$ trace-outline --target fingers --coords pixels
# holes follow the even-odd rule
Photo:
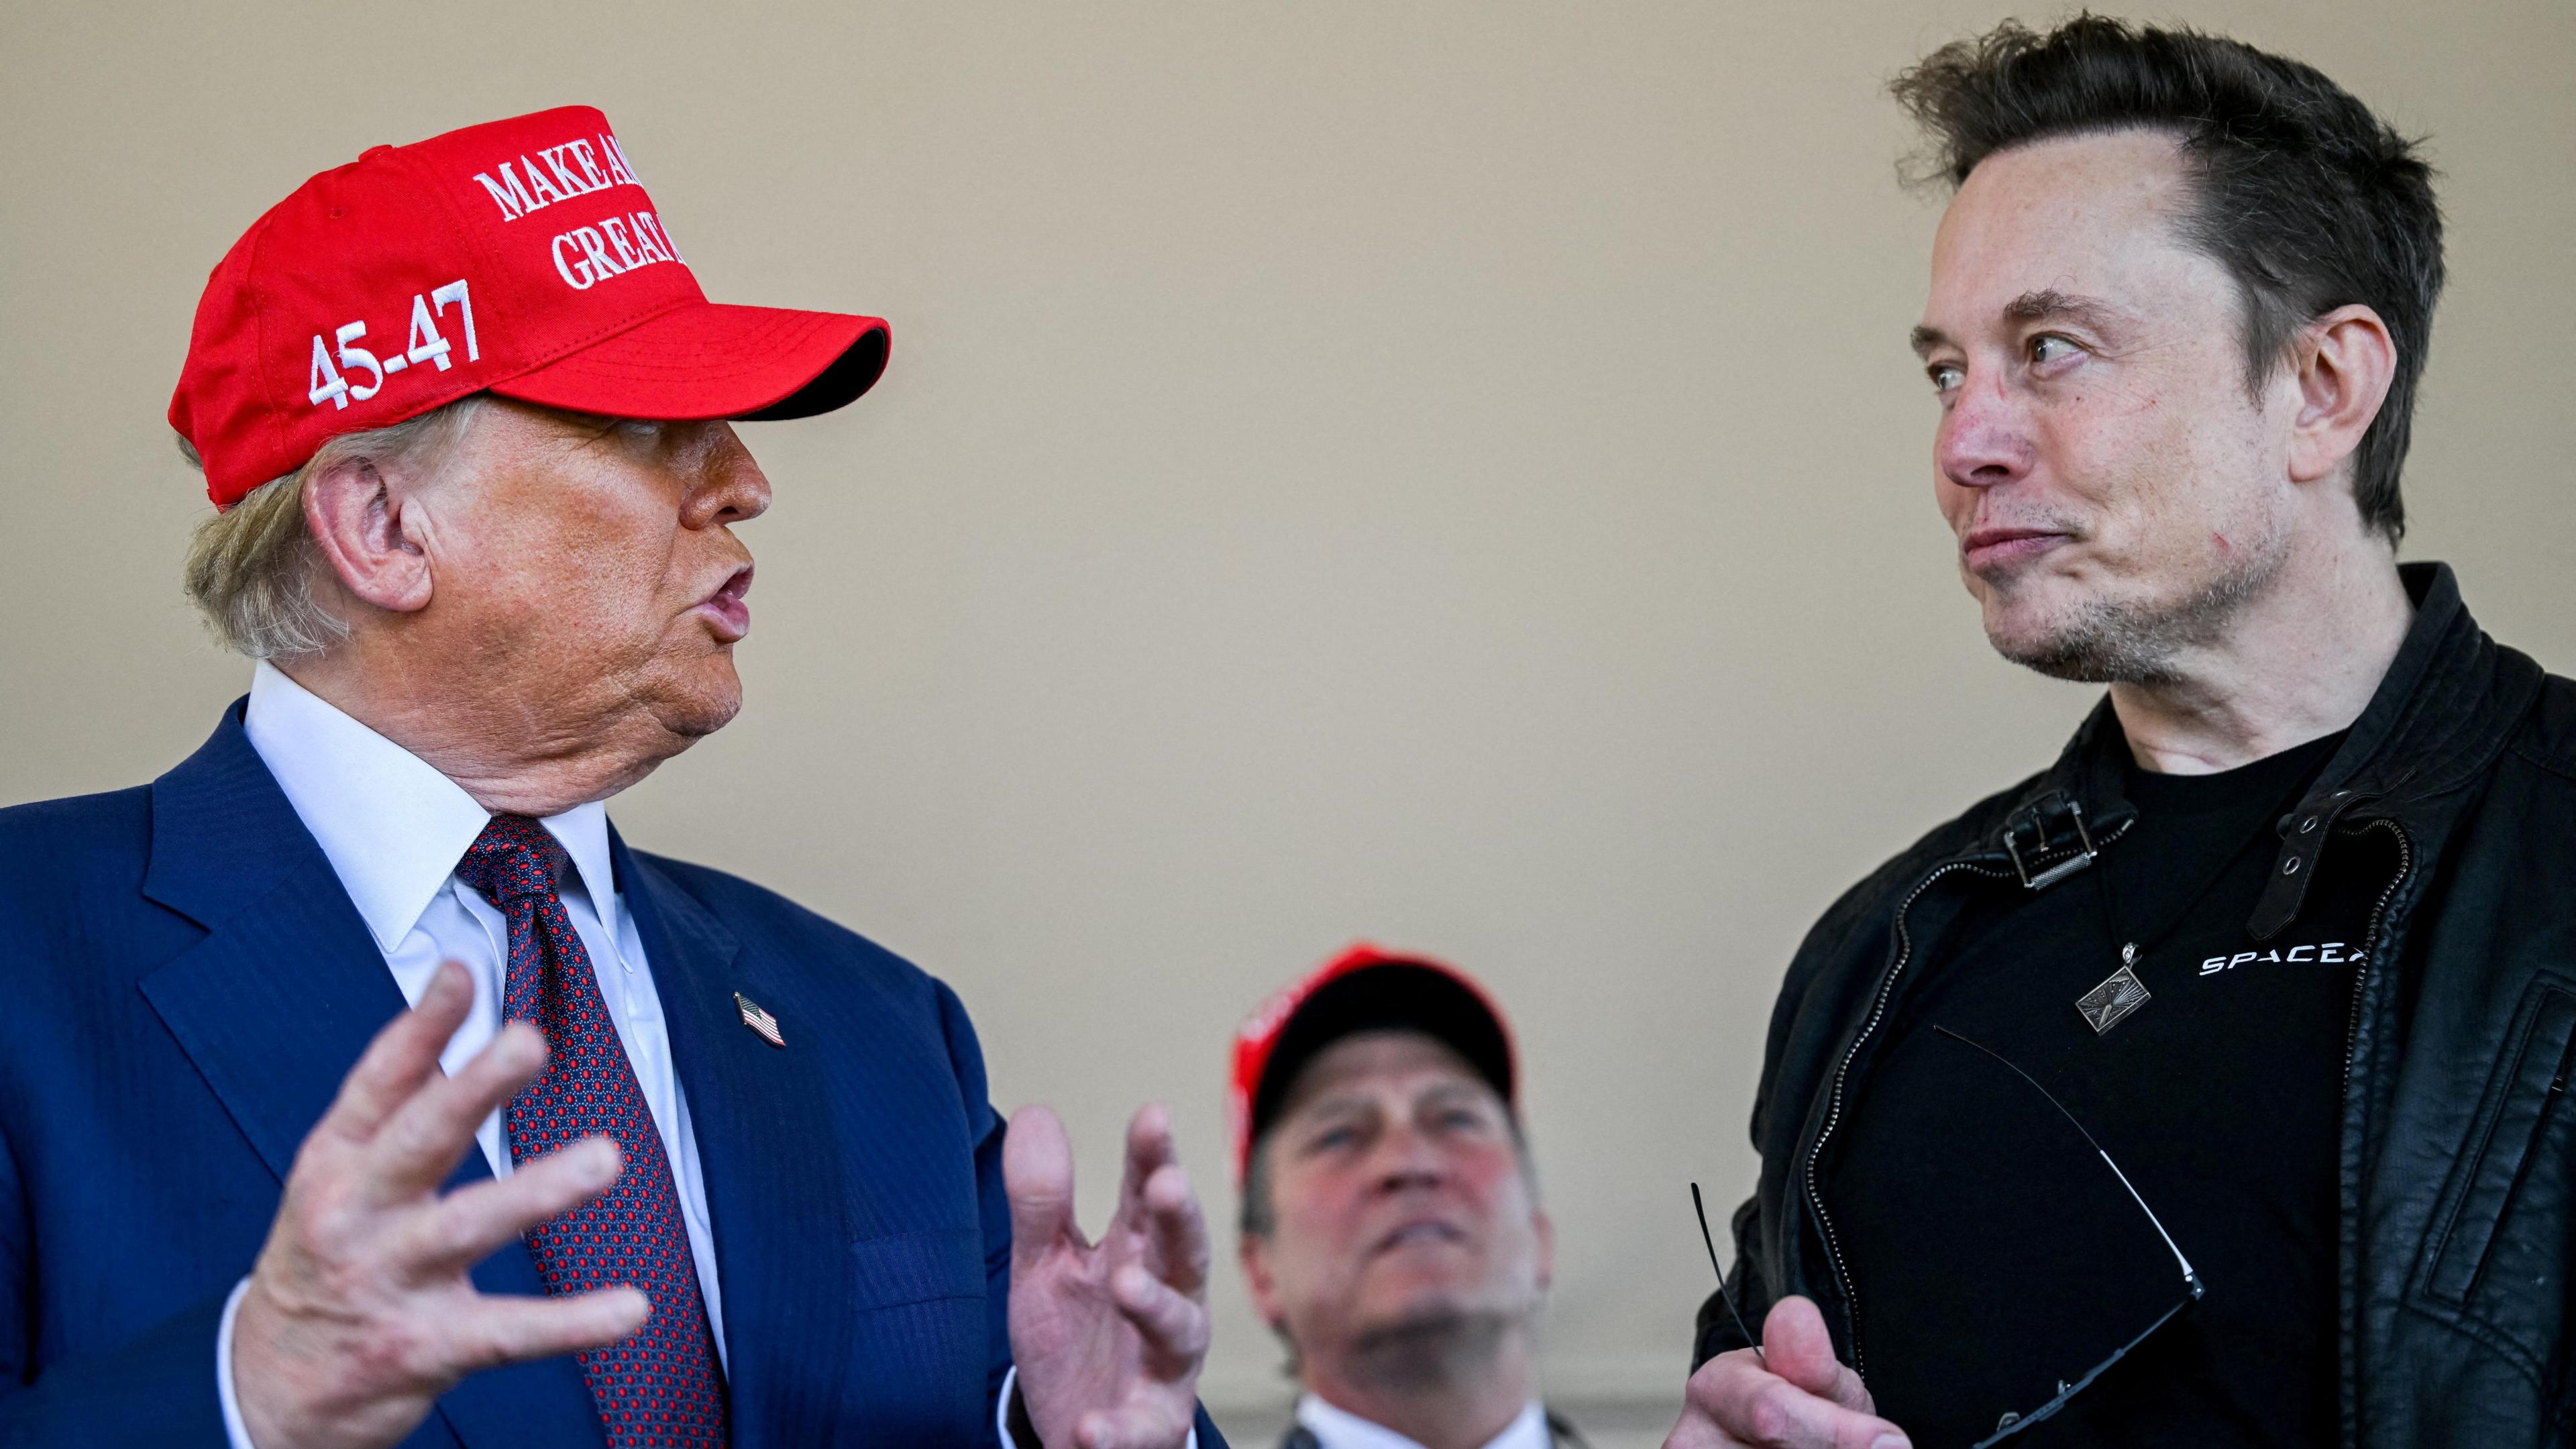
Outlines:
[[[1185,1169],[1176,1162],[1164,1162],[1147,1181],[1141,1196],[1146,1228],[1164,1282],[1179,1293],[1195,1300],[1204,1296],[1211,1256],[1210,1241],[1201,1207],[1191,1189]]]
[[[1128,1264],[1111,1277],[1112,1294],[1120,1310],[1145,1339],[1150,1355],[1170,1360],[1164,1377],[1181,1377],[1203,1360],[1210,1340],[1209,1316],[1203,1304],[1159,1279],[1140,1265]]]
[[[1691,1378],[1686,1393],[1686,1411],[1670,1442],[1693,1448],[1741,1443],[1775,1449],[1902,1449],[1908,1442],[1896,1425],[1805,1390],[1763,1367],[1762,1360],[1747,1348],[1711,1359]]]
[[[529,1229],[586,1202],[616,1181],[622,1157],[614,1140],[594,1136],[520,1165],[508,1178],[471,1183],[408,1218],[394,1243],[395,1257],[420,1279],[462,1272]]]
[[[1132,1219],[1137,1215],[1134,1210],[1141,1207],[1145,1185],[1162,1166],[1178,1161],[1167,1110],[1160,1103],[1148,1103],[1138,1108],[1127,1127],[1125,1165],[1120,1194],[1120,1212]]]
[[[1071,1150],[1062,1124],[1048,1107],[1034,1105],[1021,1108],[1011,1119],[1003,1148],[1003,1176],[1011,1214],[1015,1265],[1028,1263],[1068,1239],[1080,1245],[1073,1209],[1073,1168]]]
[[[646,1295],[634,1287],[622,1285],[587,1293],[557,1297],[478,1297],[451,1322],[448,1346],[455,1371],[461,1374],[510,1363],[570,1353],[614,1343],[643,1327],[652,1309]]]
[[[1807,1297],[1793,1295],[1778,1301],[1765,1319],[1763,1343],[1767,1369],[1806,1392],[1866,1414],[1875,1408],[1858,1376],[1838,1361],[1829,1332],[1818,1307]]]
[[[1112,1239],[1129,1230],[1145,1239],[1166,1285],[1187,1299],[1203,1296],[1212,1255],[1204,1215],[1176,1158],[1167,1110],[1150,1103],[1138,1111],[1129,1126],[1125,1169]],[[1012,1210],[1015,1260],[1024,1261],[1058,1243],[1086,1246],[1073,1217],[1073,1156],[1062,1125],[1050,1109],[1032,1105],[1013,1115],[1004,1145],[1004,1187]]]
[[[344,1081],[332,1105],[316,1126],[314,1137],[355,1143],[367,1140],[436,1068],[439,1054],[471,1008],[473,993],[470,976],[459,963],[443,961],[413,1007],[395,1017],[374,1039]]]
[[[1128,1128],[1126,1161],[1120,1201],[1121,1226],[1137,1230],[1146,1237],[1165,1280],[1182,1293],[1196,1297],[1204,1292],[1211,1254],[1205,1222],[1183,1168],[1179,1165],[1168,1110],[1159,1103],[1147,1103],[1134,1114]]]
[[[440,1077],[418,1090],[387,1119],[368,1150],[378,1201],[395,1201],[429,1192],[445,1179],[472,1144],[481,1122],[539,1074],[547,1058],[542,1034],[524,1021],[510,1021],[452,1077]]]

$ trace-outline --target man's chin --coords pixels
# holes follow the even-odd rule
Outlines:
[[[1401,1336],[1426,1332],[1437,1333],[1494,1316],[1508,1295],[1502,1295],[1478,1273],[1413,1273],[1386,1276],[1362,1284],[1361,1293],[1349,1317],[1361,1335]]]
[[[1381,1290],[1354,1315],[1363,1333],[1395,1333],[1456,1320],[1469,1312],[1465,1294],[1449,1283],[1388,1285],[1392,1291]]]
[[[1364,1366],[1363,1375],[1389,1387],[1422,1386],[1448,1380],[1461,1365],[1477,1362],[1489,1355],[1514,1324],[1514,1315],[1467,1301],[1464,1295],[1445,1292],[1421,1295],[1401,1305],[1391,1304],[1361,1315],[1349,1342],[1355,1362]]]
[[[1986,630],[1989,644],[2002,659],[2049,677],[2080,682],[2103,682],[2092,678],[2091,660],[2080,646],[2057,631],[2002,627],[1990,621]]]
[[[689,743],[713,734],[731,722],[741,710],[741,697],[738,691],[719,702],[709,702],[678,714],[666,721],[669,728]]]
[[[1998,609],[1990,598],[1986,615],[1986,633],[1991,647],[2006,660],[2051,678],[2087,684],[2127,684],[2156,682],[2166,676],[2168,652],[2152,631],[2141,629],[2118,609],[2107,605],[2080,606],[2037,618],[2038,610]]]
[[[743,691],[728,652],[698,664],[685,679],[675,681],[654,700],[653,713],[665,731],[676,739],[674,753],[723,728],[739,714],[743,703]]]

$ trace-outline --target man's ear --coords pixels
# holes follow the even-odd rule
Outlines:
[[[1536,1285],[1542,1293],[1552,1285],[1554,1246],[1553,1219],[1542,1209],[1534,1211],[1533,1222],[1536,1240]]]
[[[1276,1297],[1276,1282],[1268,1263],[1269,1244],[1265,1238],[1251,1233],[1242,1233],[1238,1239],[1238,1255],[1253,1305],[1264,1323],[1277,1332],[1284,1321]]]
[[[2396,345],[2380,315],[2365,305],[2351,304],[2328,313],[2304,330],[2291,361],[2300,396],[2287,458],[2290,480],[2303,484],[2328,476],[2354,452],[2380,409],[2393,382],[2397,360]]]
[[[429,560],[417,537],[417,504],[391,486],[375,460],[360,456],[337,461],[305,479],[302,503],[308,528],[343,589],[362,602],[390,612],[415,612],[427,606],[433,590]]]

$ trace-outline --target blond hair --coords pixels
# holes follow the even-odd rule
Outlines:
[[[349,625],[322,600],[326,567],[303,511],[306,481],[350,461],[434,467],[459,437],[483,399],[476,393],[395,425],[334,436],[297,470],[257,487],[197,526],[183,569],[184,589],[223,646],[252,658],[277,659],[320,652],[349,635]],[[193,446],[181,437],[179,449],[192,466],[203,466]]]

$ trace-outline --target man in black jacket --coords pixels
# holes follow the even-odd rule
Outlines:
[[[2316,70],[2229,41],[2084,17],[2044,35],[2013,26],[1937,51],[1896,83],[1957,192],[1940,228],[1917,349],[1941,401],[1935,489],[1994,647],[2043,673],[2110,686],[2056,766],[1945,824],[1841,898],[1802,944],[1774,1014],[1753,1122],[1761,1180],[1736,1217],[1731,1293],[1703,1309],[1686,1409],[1667,1446],[2154,1443],[2532,1446],[2576,1437],[2567,1334],[2576,1256],[2576,688],[2479,631],[2444,566],[2397,564],[2399,473],[2443,264],[2430,172],[2406,141]]]

